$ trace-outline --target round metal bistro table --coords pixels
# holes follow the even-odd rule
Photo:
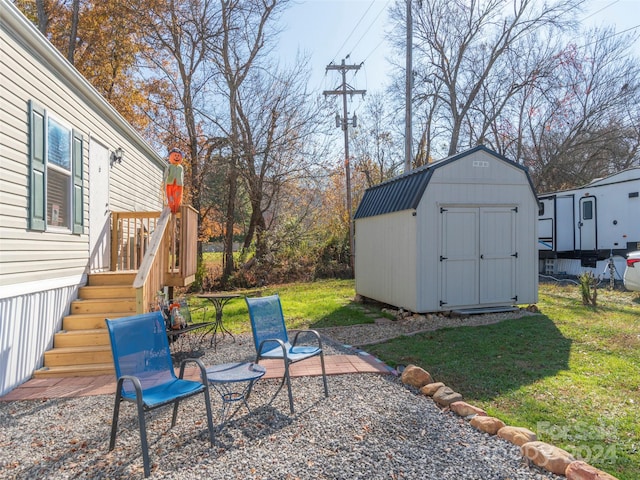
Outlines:
[[[266,369],[261,365],[253,363],[227,363],[208,367],[206,370],[208,382],[220,395],[222,400],[222,405],[221,422],[219,428],[221,431],[225,424],[237,411],[237,409],[229,416],[229,412],[233,404],[241,401],[250,413],[251,411],[247,402],[254,383],[266,374]]]

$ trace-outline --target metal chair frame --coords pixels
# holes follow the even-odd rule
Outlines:
[[[297,331],[294,337],[293,344],[290,344],[279,295],[266,296],[268,297],[245,298],[249,311],[254,343],[257,352],[256,363],[259,363],[260,359],[282,359],[284,363],[285,373],[282,386],[286,381],[291,413],[294,413],[294,406],[289,365],[319,355],[320,357],[325,397],[328,397],[328,388],[322,343],[321,338],[317,331],[309,329]],[[266,308],[270,310],[270,326],[276,329],[263,336],[260,323],[261,310]],[[301,334],[311,334],[319,346],[297,346],[298,339]],[[275,334],[269,337],[269,333]]]
[[[210,443],[214,445],[214,435],[209,388],[204,364],[199,359],[186,359],[181,362],[179,377],[175,376],[165,328],[165,322],[161,312],[156,312],[115,319],[105,319],[110,337],[116,372],[117,385],[110,440],[109,451],[113,450],[115,446],[120,405],[124,401],[136,404],[140,434],[145,477],[150,476],[150,463],[145,418],[145,412],[171,404],[174,404],[171,427],[175,426],[180,401],[198,394],[204,393]],[[142,367],[132,374],[122,374],[121,357],[137,355],[135,364]],[[186,364],[191,362],[196,363],[200,370],[201,382],[183,379]],[[141,348],[135,351],[131,337],[140,339]],[[128,357],[123,368],[129,372],[132,368],[132,362]],[[155,349],[149,350],[144,349],[151,342]],[[147,368],[151,365],[158,366],[158,361],[162,365],[157,369]],[[118,340],[121,332],[129,339]],[[154,373],[160,381],[153,383]],[[151,353],[156,353],[153,359]]]

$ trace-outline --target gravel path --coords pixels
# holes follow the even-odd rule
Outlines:
[[[321,378],[293,378],[296,413],[290,416],[286,390],[273,398],[279,385],[277,380],[261,380],[255,386],[249,403],[253,411],[251,415],[242,407],[217,436],[214,448],[208,444],[203,399],[198,397],[182,402],[176,427],[170,429],[170,407],[156,410],[146,415],[153,479],[416,479],[539,480],[560,478],[523,462],[518,448],[505,441],[477,431],[464,420],[449,412],[442,412],[431,400],[404,386],[392,375],[365,374],[329,376],[330,398],[323,398]],[[79,398],[0,403],[0,478],[47,479],[88,478],[92,479],[144,478],[135,410],[131,404],[122,404],[116,449],[107,451],[113,405],[112,395]],[[205,364],[211,364],[253,359],[254,351],[248,335],[240,335],[235,344],[227,341],[219,345],[217,352],[207,351],[202,358]],[[349,353],[346,348],[326,337],[326,354]],[[219,415],[220,399],[212,390],[214,414]]]
[[[330,327],[320,330],[323,334],[340,343],[355,346],[364,346],[385,341],[403,335],[413,335],[446,327],[477,326],[493,324],[508,319],[514,319],[536,314],[523,309],[511,312],[500,312],[480,315],[462,316],[446,316],[437,314],[413,315],[397,320],[382,318],[375,319],[375,323],[361,324],[345,327]]]

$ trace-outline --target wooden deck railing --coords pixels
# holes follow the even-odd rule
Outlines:
[[[167,207],[161,212],[113,212],[112,217],[112,270],[138,270],[133,286],[136,290],[136,313],[146,313],[156,298],[156,293],[165,286],[186,286],[194,281],[197,268],[197,212],[191,206],[182,206],[179,213],[173,217]]]
[[[149,242],[152,234],[156,231],[161,212],[112,212],[111,258],[111,270],[115,271],[138,270],[149,247]]]

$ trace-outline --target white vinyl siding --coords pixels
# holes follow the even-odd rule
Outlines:
[[[89,257],[88,220],[91,179],[87,178],[89,144],[94,136],[112,150],[121,146],[126,154],[122,164],[114,166],[109,173],[111,209],[119,211],[159,211],[162,207],[162,183],[164,163],[124,121],[44,40],[28,21],[14,18],[3,2],[0,20],[2,31],[0,38],[0,111],[2,122],[0,133],[0,167],[3,171],[0,186],[0,286],[21,283],[32,286],[38,281],[46,282],[58,278],[79,278],[86,273]],[[71,178],[71,197],[82,198],[69,213],[70,221],[64,234],[59,227],[42,231],[34,230],[29,223],[30,201],[30,103],[37,105],[73,132],[72,150],[81,151],[83,160],[72,166],[72,171],[79,173]],[[27,32],[19,36],[12,27],[17,26]]]
[[[51,346],[53,338],[77,293],[78,287],[85,282],[90,263],[89,238],[90,225],[89,210],[92,180],[89,176],[89,147],[94,141],[111,152],[120,146],[126,154],[123,163],[100,172],[108,178],[109,204],[114,211],[160,211],[162,207],[162,178],[166,163],[54,48],[9,0],[0,0],[0,201],[0,396],[30,377],[34,369],[41,366],[44,351]],[[43,208],[37,212],[42,222],[36,230],[30,221],[31,192],[31,105],[38,105],[45,112],[72,131],[68,202],[75,207],[64,208],[68,218],[65,228],[45,226],[47,210],[44,195],[36,198]],[[45,181],[45,165],[43,161],[40,181]]]

